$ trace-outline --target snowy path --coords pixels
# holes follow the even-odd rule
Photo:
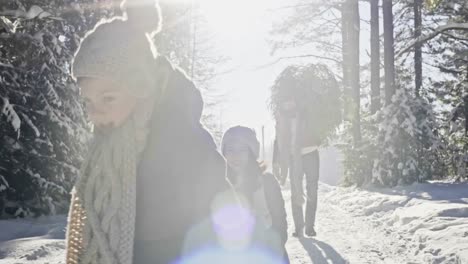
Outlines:
[[[332,187],[325,184],[320,184],[319,193],[319,205],[317,215],[317,230],[318,236],[314,238],[298,238],[290,237],[287,244],[287,248],[292,264],[311,263],[315,264],[330,263],[336,264],[347,263],[387,263],[391,264],[402,263],[410,264],[423,263],[468,263],[468,185],[455,185],[447,190],[436,189],[431,192],[424,189],[419,192],[412,191],[410,186],[402,191],[403,195],[396,191],[391,195],[381,192],[371,192],[354,189]],[[294,230],[290,207],[290,197],[287,190],[284,194],[287,204],[289,235]],[[408,193],[414,196],[419,193],[429,195],[427,191],[434,195],[439,201],[424,200],[412,197]],[[450,215],[444,214],[451,211]],[[433,186],[427,185],[427,189]]]
[[[317,216],[317,228],[318,236],[314,238],[298,238],[290,237],[287,245],[287,249],[290,255],[291,263],[298,264],[312,263],[314,264],[331,263],[335,264],[350,263],[404,263],[405,256],[394,255],[395,242],[387,234],[383,233],[381,229],[375,227],[364,217],[359,217],[353,216],[340,208],[335,204],[324,197],[328,193],[324,190],[326,185],[320,185],[319,204]],[[285,197],[288,201],[287,209],[288,211],[289,235],[294,230],[289,201],[289,193],[285,193]]]

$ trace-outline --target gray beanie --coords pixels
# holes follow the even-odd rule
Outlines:
[[[118,17],[111,20],[101,22],[90,32],[84,38],[75,56],[72,67],[72,73],[75,78],[83,77],[100,78],[109,79],[130,89],[141,89],[136,91],[136,95],[144,97],[155,84],[154,71],[156,52],[153,48],[147,34],[151,35],[159,32],[161,25],[161,16],[159,6],[154,0],[128,0],[121,4],[123,10],[125,10],[127,18],[123,17]]]
[[[224,135],[222,141],[221,149],[223,154],[225,154],[225,148],[227,144],[231,144],[235,142],[239,142],[246,145],[257,160],[259,157],[259,153],[260,145],[257,139],[256,134],[254,130],[247,127],[240,126],[236,126],[227,130]]]

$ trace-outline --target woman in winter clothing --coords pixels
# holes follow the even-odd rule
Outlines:
[[[73,62],[72,72],[78,83],[85,99],[89,117],[94,124],[95,136],[85,160],[73,191],[68,226],[66,263],[130,264],[134,263],[169,264],[183,257],[182,248],[187,234],[191,228],[210,216],[210,206],[216,194],[229,188],[224,178],[225,164],[210,135],[199,122],[203,103],[200,93],[182,71],[175,68],[164,58],[157,54],[153,45],[147,36],[158,32],[160,21],[159,9],[154,2],[148,7],[148,1],[130,0],[126,4],[127,19],[118,18],[100,23],[83,40]]]
[[[289,263],[288,256],[284,246],[287,240],[287,223],[284,202],[279,183],[271,173],[264,173],[264,167],[257,162],[259,155],[259,143],[256,137],[255,131],[247,127],[237,126],[229,129],[224,135],[222,142],[222,151],[227,163],[227,177],[234,187],[235,190],[246,199],[258,222],[268,230],[276,234],[280,237],[284,262]]]

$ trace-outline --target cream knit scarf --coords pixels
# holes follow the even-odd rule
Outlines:
[[[108,136],[97,139],[82,167],[81,175],[76,184],[72,196],[72,203],[70,213],[67,240],[67,263],[78,263],[82,264],[95,263],[103,264],[132,263],[133,242],[135,218],[136,184],[136,172],[138,149],[135,130],[134,120],[130,119],[121,127],[115,130]]]
[[[110,134],[96,138],[82,166],[80,174],[72,194],[67,235],[67,248],[66,263],[93,264],[132,264],[133,254],[136,196],[136,180],[138,156],[144,149],[148,132],[148,125],[152,112],[154,102],[147,100],[137,108],[133,115],[120,127],[113,129]]]

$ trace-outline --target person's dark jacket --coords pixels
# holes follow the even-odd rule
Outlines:
[[[280,236],[284,245],[287,240],[287,223],[285,207],[285,203],[282,195],[280,186],[274,175],[267,173],[262,177],[264,190],[268,208],[272,219],[272,227]]]
[[[134,253],[134,263],[168,264],[180,258],[185,237],[191,228],[210,215],[210,204],[217,193],[224,191],[229,187],[224,177],[225,169],[224,160],[216,150],[216,146],[211,136],[201,124],[200,119],[203,103],[200,93],[182,71],[173,68],[165,58],[159,58],[158,63],[158,69],[169,69],[170,74],[165,91],[160,101],[155,107],[150,128],[150,134],[138,168],[136,217]]]

